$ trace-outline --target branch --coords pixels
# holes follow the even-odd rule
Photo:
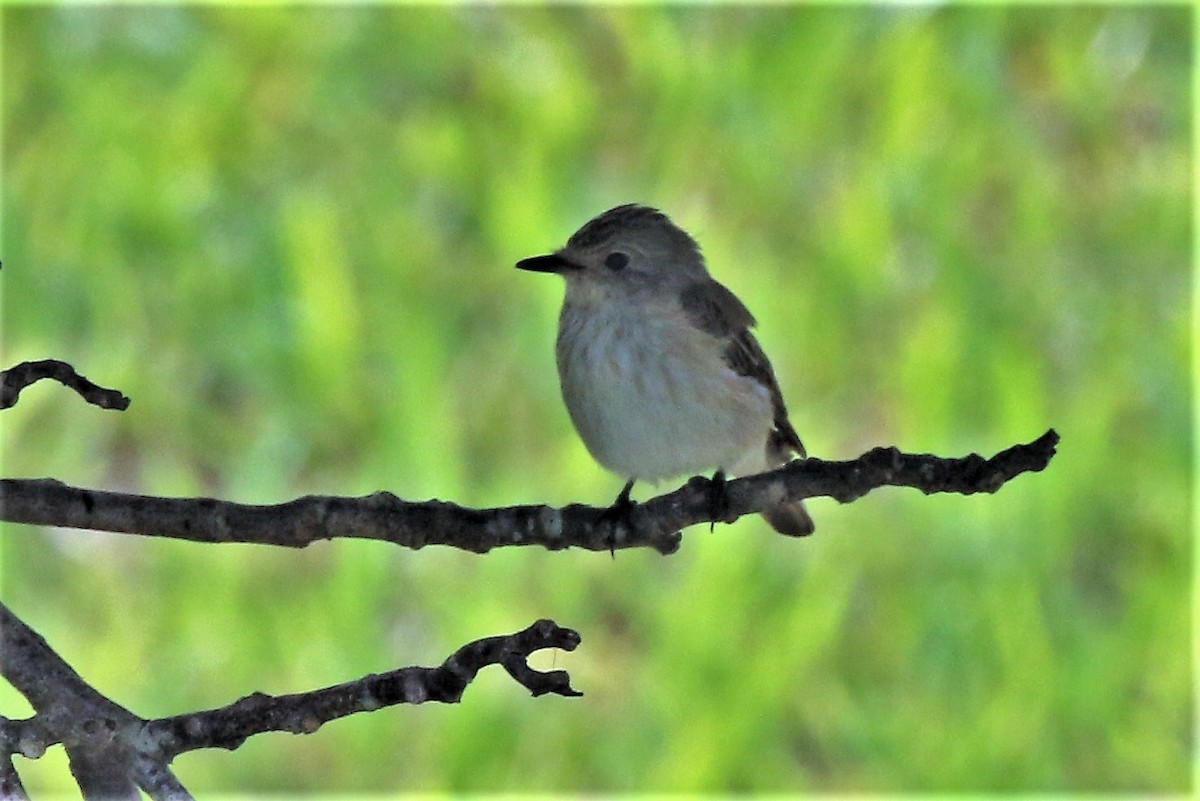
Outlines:
[[[307,496],[273,506],[246,505],[208,498],[162,498],[74,488],[52,479],[0,479],[0,521],[97,530],[207,542],[242,542],[301,548],[317,540],[339,537],[382,540],[415,549],[436,543],[482,554],[496,547],[537,545],[553,550],[576,547],[599,551],[648,546],[668,555],[679,548],[683,527],[706,522],[730,522],[744,515],[757,513],[781,500],[828,496],[846,504],[881,486],[910,486],[928,494],[994,492],[1018,474],[1043,470],[1054,455],[1059,438],[1052,429],[1033,442],[1012,447],[986,460],[975,453],[962,459],[903,453],[894,448],[877,448],[854,460],[836,462],[811,458],[797,461],[773,471],[726,482],[726,513],[714,521],[708,478],[694,478],[678,489],[635,506],[627,519],[605,515],[606,510],[578,504],[565,507],[521,506],[476,510],[441,501],[407,502],[386,491],[362,497]]]
[[[543,619],[514,634],[480,639],[463,646],[437,667],[407,667],[310,692],[280,696],[255,693],[222,708],[152,720],[142,719],[98,693],[64,662],[37,633],[0,604],[0,673],[29,699],[37,714],[22,722],[0,719],[0,788],[20,788],[19,778],[5,767],[14,753],[38,759],[50,745],[63,743],[71,758],[71,768],[86,797],[136,796],[138,786],[156,800],[191,798],[167,766],[178,754],[205,748],[236,749],[250,736],[270,731],[311,734],[328,721],[397,704],[458,703],[464,691],[482,668],[497,663],[534,695],[579,696],[565,671],[537,672],[526,663],[530,654],[549,647],[572,651],[581,643],[579,633]]]
[[[62,361],[47,359],[47,360],[24,362],[0,373],[0,409],[9,408],[15,405],[22,390],[31,384],[43,379],[53,379],[74,390],[89,403],[105,409],[126,410],[130,404],[130,399],[118,391],[98,386],[76,372],[72,366]]]
[[[86,798],[137,798],[136,785],[119,767],[127,747],[121,741],[120,731],[134,731],[141,720],[91,687],[36,633],[0,603],[0,673],[27,698],[36,713],[34,718],[24,721],[5,721],[3,744],[6,759],[16,752],[33,759],[40,757],[49,745],[62,742],[67,752],[71,771]]]
[[[880,486],[909,486],[925,492],[992,493],[1020,473],[1045,469],[1055,452],[1059,436],[1051,429],[1036,441],[1012,447],[987,460],[976,454],[957,459],[903,453],[894,448],[876,448],[853,461],[831,462],[813,458],[797,461],[771,472],[726,482],[720,519],[715,519],[709,480],[696,477],[677,490],[635,506],[627,516],[605,514],[608,510],[577,504],[558,509],[545,506],[521,506],[476,510],[441,501],[407,502],[386,491],[359,498],[307,496],[273,506],[246,505],[208,498],[163,498],[74,488],[54,480],[0,480],[0,520],[210,542],[242,542],[301,548],[321,539],[338,537],[384,540],[415,549],[436,543],[482,554],[502,546],[539,545],[554,550],[575,547],[601,551],[648,546],[668,555],[680,548],[682,527],[705,522],[730,522],[783,501],[828,495],[845,504]],[[57,379],[100,407],[125,409],[130,401],[120,393],[93,385],[63,361],[25,362],[0,374],[0,409],[14,405],[22,388],[46,376]]]
[[[28,796],[12,762],[11,754],[7,755],[0,755],[0,799],[7,801],[30,801]]]
[[[141,735],[156,755],[168,762],[180,753],[205,748],[237,749],[249,736],[271,731],[307,734],[315,731],[326,722],[352,714],[398,704],[418,704],[427,702],[458,703],[464,690],[483,666],[499,664],[535,697],[549,693],[570,697],[583,695],[571,687],[566,671],[537,672],[526,663],[529,654],[549,647],[573,651],[581,641],[577,632],[559,627],[551,620],[539,620],[524,630],[511,635],[486,638],[464,645],[437,668],[409,667],[306,693],[278,696],[255,693],[222,708],[149,721]]]

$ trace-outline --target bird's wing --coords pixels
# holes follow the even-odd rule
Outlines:
[[[724,342],[723,360],[736,373],[753,379],[768,389],[772,401],[774,429],[768,446],[768,451],[783,458],[792,451],[806,457],[803,444],[789,421],[786,406],[770,361],[749,329],[756,324],[753,316],[741,301],[727,288],[715,280],[710,279],[689,285],[681,294],[681,302],[684,312],[694,326]]]

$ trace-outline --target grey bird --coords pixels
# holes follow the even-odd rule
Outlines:
[[[631,203],[614,208],[585,223],[557,252],[518,261],[518,269],[561,274],[567,283],[555,350],[562,392],[571,420],[595,460],[628,481],[615,506],[630,505],[629,493],[636,480],[652,481],[713,470],[718,488],[726,475],[748,475],[767,471],[807,453],[793,428],[772,366],[751,331],[756,319],[732,292],[710,276],[697,242],[659,210]],[[762,513],[774,530],[794,537],[813,533],[815,527],[802,502],[781,499]]]

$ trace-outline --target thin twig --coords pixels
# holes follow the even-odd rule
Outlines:
[[[578,504],[560,508],[533,505],[474,510],[443,501],[407,502],[386,491],[362,497],[307,496],[273,506],[246,505],[208,498],[163,498],[75,488],[51,479],[0,479],[0,520],[209,542],[255,543],[300,548],[322,539],[355,538],[382,540],[415,549],[435,544],[481,553],[505,546],[539,546],[554,550],[572,547],[601,551],[647,546],[666,554],[679,549],[681,528],[714,520],[709,480],[697,477],[675,491],[634,506],[627,518],[605,514],[606,510]],[[1059,436],[1052,430],[1030,443],[1012,447],[988,459],[975,455],[952,459],[879,447],[852,461],[800,460],[770,472],[726,482],[725,522],[761,511],[780,500],[827,496],[846,504],[881,486],[913,487],[926,493],[943,492],[966,494],[994,492],[1017,475],[1044,470],[1054,455]]]
[[[49,359],[22,363],[0,373],[0,409],[9,408],[15,405],[22,390],[41,379],[53,379],[74,390],[89,403],[105,409],[124,410],[130,406],[130,399],[117,390],[100,387],[79,374],[70,364],[58,360]]]
[[[516,634],[481,639],[463,646],[438,667],[409,667],[363,677],[354,681],[305,693],[278,696],[256,693],[220,708],[146,722],[141,741],[153,745],[153,752],[168,761],[183,752],[206,748],[236,749],[250,736],[270,731],[309,734],[325,723],[348,715],[398,704],[418,704],[427,702],[458,703],[466,687],[483,667],[497,663],[508,668],[508,660],[515,660],[524,669],[507,671],[534,696],[550,693],[570,697],[583,695],[571,687],[567,672],[559,670],[540,672],[528,667],[526,660],[532,652],[548,648],[572,651],[581,642],[577,632],[557,626],[552,620],[540,620]]]
[[[35,632],[0,603],[0,673],[29,700],[36,713],[32,719],[14,721],[0,718],[0,787],[20,788],[19,776],[5,771],[14,752],[33,759],[41,756],[49,746],[61,743],[67,748],[72,770],[80,786],[98,798],[135,794],[138,786],[156,800],[183,801],[191,796],[167,766],[181,753],[206,748],[236,749],[250,736],[270,731],[312,733],[327,721],[398,704],[457,703],[480,669],[497,663],[534,696],[553,694],[569,697],[579,696],[565,670],[537,671],[526,663],[531,653],[549,648],[573,651],[580,643],[579,633],[543,619],[514,634],[484,638],[462,646],[437,667],[406,667],[309,692],[279,696],[255,693],[222,708],[152,720],[143,719],[103,696],[85,681]]]

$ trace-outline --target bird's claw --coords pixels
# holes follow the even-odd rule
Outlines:
[[[630,479],[611,506],[602,512],[599,519],[600,524],[609,527],[610,553],[615,559],[616,531],[623,526],[627,530],[632,528],[631,514],[637,503],[629,498],[636,479]]]
[[[726,486],[726,476],[723,470],[717,470],[708,483],[708,497],[710,521],[710,534],[715,530],[715,521],[730,522],[728,518],[729,512],[729,501]]]

